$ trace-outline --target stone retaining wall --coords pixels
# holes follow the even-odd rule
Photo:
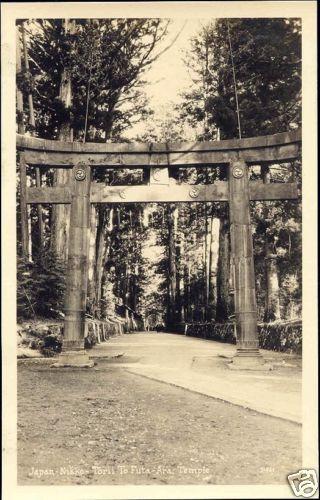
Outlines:
[[[18,339],[18,357],[23,358],[40,356],[51,357],[61,352],[63,337],[63,321],[35,320],[21,323],[17,325]],[[123,334],[126,326],[119,321],[113,321],[109,320],[105,321],[91,320],[86,320],[85,339],[85,348],[90,348],[96,344],[106,340],[110,337]]]

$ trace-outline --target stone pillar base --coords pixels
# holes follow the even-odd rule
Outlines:
[[[50,366],[56,368],[67,367],[74,367],[89,368],[94,366],[94,362],[90,359],[88,353],[84,350],[70,350],[68,351],[62,351],[59,356],[56,363],[55,363]]]
[[[263,371],[268,371],[273,370],[273,366],[269,363],[266,362],[262,356],[259,351],[255,353],[251,352],[243,352],[237,353],[227,365],[229,369],[236,370],[242,370]]]

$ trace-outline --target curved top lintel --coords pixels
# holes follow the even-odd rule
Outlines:
[[[17,134],[16,144],[18,149],[23,149],[36,151],[62,153],[87,153],[94,154],[109,153],[142,154],[167,153],[165,154],[186,152],[235,151],[246,149],[265,148],[279,146],[301,142],[301,129],[289,132],[285,132],[272,135],[240,139],[235,139],[218,141],[196,142],[166,143],[152,143],[152,145],[147,143],[95,143],[63,142],[59,141],[42,139],[24,135]]]

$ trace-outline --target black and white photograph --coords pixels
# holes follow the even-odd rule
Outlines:
[[[8,261],[3,261],[6,319],[11,327],[2,326],[5,396],[12,399],[11,413],[4,413],[6,492],[15,483],[16,498],[66,498],[318,498],[316,371],[317,325],[316,282],[315,99],[315,1],[299,2],[240,2],[199,2],[3,3],[3,94],[9,96],[3,107],[2,130],[6,129],[3,150],[4,232]]]

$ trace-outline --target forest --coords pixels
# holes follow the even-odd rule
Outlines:
[[[166,42],[170,19],[123,19],[44,19],[19,21],[17,28],[17,132],[45,139],[81,142],[129,142],[126,133],[137,123],[145,123],[144,132],[132,138],[131,142],[185,142],[187,134],[195,142],[269,135],[301,128],[301,25],[299,19],[216,19],[206,23],[192,39],[184,54],[190,77],[189,89],[181,91],[181,101],[159,118],[147,99],[145,75],[159,57],[166,57]],[[94,319],[116,315],[134,318],[136,327],[145,328],[148,320],[151,328],[161,327],[173,332],[189,324],[228,324],[234,315],[228,208],[226,203],[195,203],[91,205],[87,303],[87,314]],[[302,279],[301,204],[300,200],[251,202],[258,315],[261,323],[287,322],[301,317]],[[20,179],[17,167],[17,241],[18,245],[17,292],[18,318],[62,318],[69,231],[68,224],[70,207],[66,205],[32,205],[28,212],[30,239],[27,257],[23,251],[19,202]],[[206,184],[226,178],[225,168],[178,169],[172,176],[177,183]],[[93,176],[109,185],[143,184],[142,169],[117,168],[106,171],[93,170]],[[301,161],[271,165],[264,172],[266,182],[284,182],[294,177],[301,187]],[[69,172],[48,169],[44,172],[29,168],[29,186],[67,184]],[[252,180],[258,173],[253,165],[250,170]]]

